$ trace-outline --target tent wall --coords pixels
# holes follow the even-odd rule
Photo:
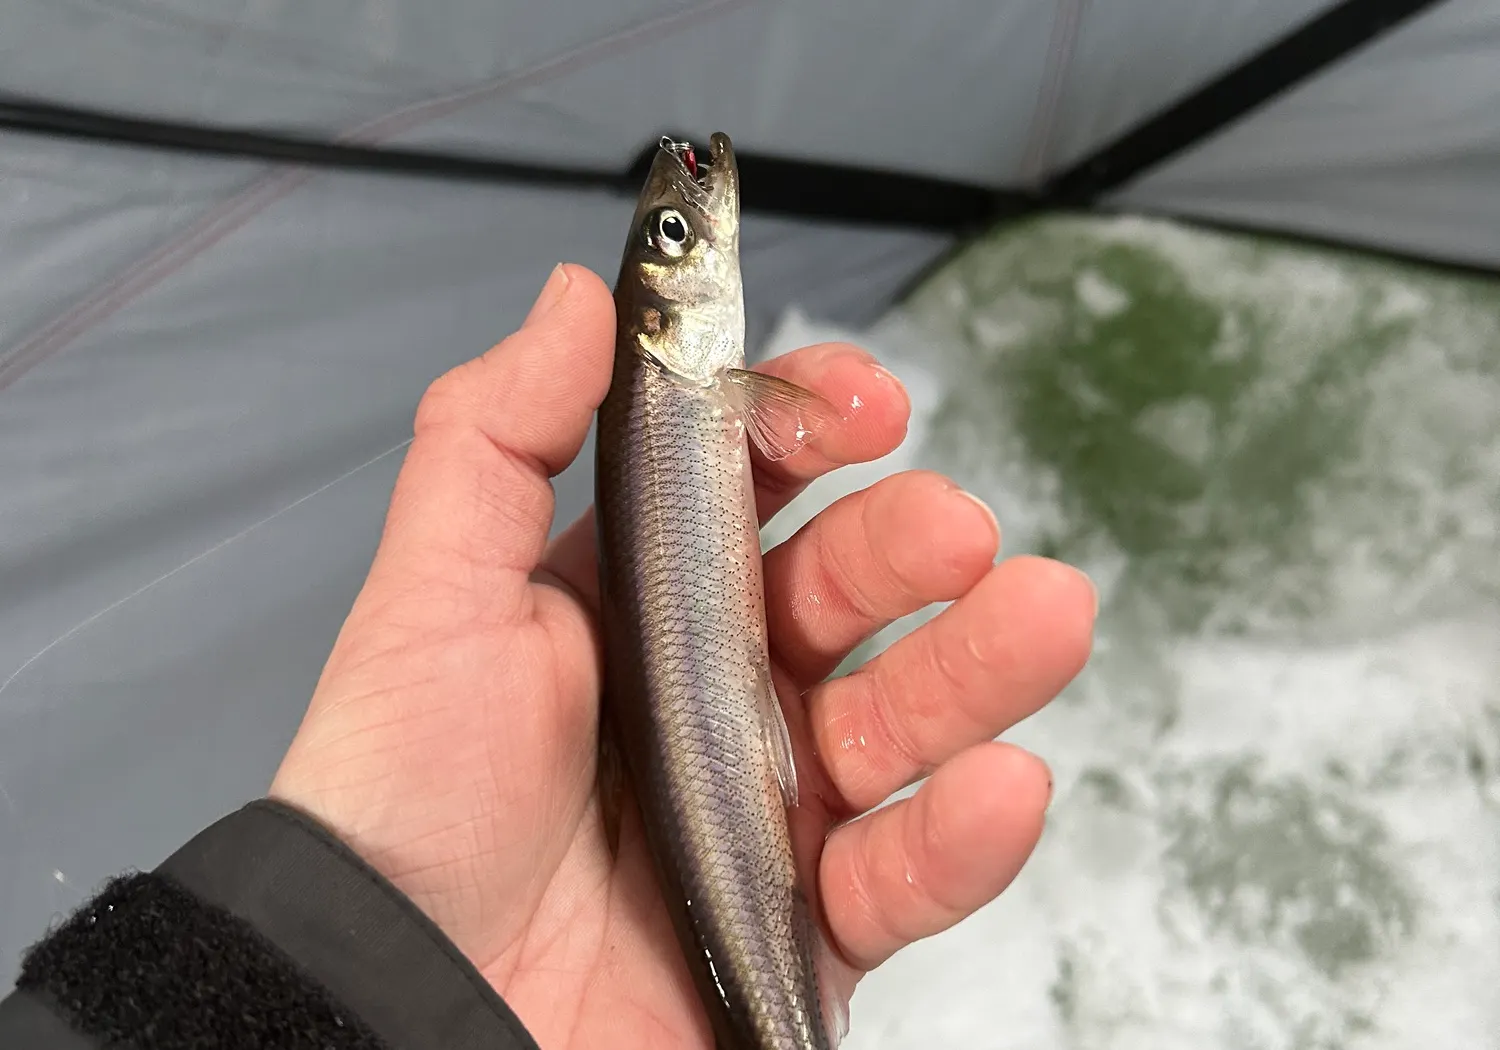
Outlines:
[[[625,3],[488,4],[475,0],[390,5],[351,0],[330,4],[101,4],[61,13],[48,0],[19,0],[0,11],[0,40],[17,42],[0,67],[0,91],[169,119],[446,146],[481,147],[489,153],[622,164],[665,124],[694,129],[722,126],[747,146],[771,146],[788,154],[1004,181],[1018,161],[1047,59],[1053,5],[1042,0],[941,0],[923,5],[817,5],[739,0],[629,0]]]
[[[1485,0],[1446,0],[1253,114],[1123,189],[1111,203],[1292,232],[1489,268],[1500,267],[1500,8]]]
[[[1201,0],[1135,0],[1097,3],[1075,0],[1058,4],[1057,60],[1062,67],[1055,105],[1040,99],[1034,131],[1033,168],[1026,173],[1036,178],[1066,169],[1285,33],[1333,6],[1328,0],[1264,0],[1206,3]],[[1070,29],[1067,17],[1068,7],[1079,9]]]
[[[1007,0],[936,0],[920,6],[693,0],[547,6],[447,0],[417,8],[350,0],[333,5],[169,5],[122,0],[62,11],[42,0],[19,0],[0,9],[0,91],[130,113],[398,146],[473,151],[506,158],[619,170],[661,129],[731,128],[740,146],[781,156],[944,177],[1006,189],[1038,187],[1285,34],[1337,9],[1409,12],[1411,0],[1274,0],[1208,5],[1182,0]],[[1500,221],[1487,192],[1500,150],[1490,99],[1497,14],[1480,0],[1442,0],[1279,97],[1137,179],[1111,199],[1125,205],[1242,221],[1466,263],[1500,267]]]
[[[739,145],[789,156],[965,179],[992,185],[1006,184],[1018,168],[1046,64],[1053,5],[1042,0],[997,4],[976,0],[939,0],[923,4],[744,4],[696,24],[671,39],[614,54],[574,74],[546,81],[515,102],[550,114],[556,127],[577,128],[582,138],[618,142],[619,151],[638,150],[643,132],[665,122],[691,129],[730,128]],[[492,114],[479,112],[473,126],[487,137]]]
[[[740,144],[790,155],[954,177],[1001,187],[1028,185],[1073,162],[1283,33],[1333,6],[1332,0],[1276,0],[1208,5],[1186,0],[1133,0],[1104,4],[1078,0],[936,0],[919,6],[710,0],[546,5],[449,0],[420,5],[375,5],[362,0],[325,4],[107,4],[60,14],[47,0],[19,0],[0,11],[0,39],[20,42],[0,65],[0,90],[56,101],[209,124],[298,131],[564,161],[623,163],[661,126],[730,128]]]
[[[722,0],[615,0],[607,5],[576,0],[547,4],[453,0],[407,3],[335,0],[309,5],[281,0],[246,5],[238,0],[113,0],[109,3],[61,5],[44,0],[10,0],[0,7],[0,90],[86,106],[101,106],[159,117],[333,134],[343,132],[405,106],[447,98],[456,93],[515,90],[541,77],[574,71],[598,53],[671,39],[681,28],[739,5]]]

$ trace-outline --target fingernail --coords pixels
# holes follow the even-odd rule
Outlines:
[[[1092,595],[1093,602],[1092,615],[1096,618],[1098,613],[1100,604],[1100,598],[1098,588],[1096,584],[1088,574],[1078,570],[1080,574],[1088,584]]]
[[[552,271],[523,323],[523,328],[544,317],[562,297],[570,283],[570,279],[563,264],[558,264]]]
[[[877,363],[873,363],[872,369],[876,376],[894,386],[905,402],[908,414],[911,410],[912,406],[910,395],[904,383],[892,371]]]
[[[1001,533],[999,522],[995,514],[988,504],[972,493],[962,489],[956,489],[956,494],[962,496],[980,509],[988,519],[998,544]]]
[[[868,349],[848,342],[828,342],[817,345],[815,354],[812,359],[813,364],[822,365],[832,361],[849,358],[873,365],[876,361],[875,357]]]

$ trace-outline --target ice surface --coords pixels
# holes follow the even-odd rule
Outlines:
[[[1005,735],[1048,759],[1057,787],[1042,845],[1012,888],[971,920],[905,951],[863,982],[853,1004],[849,1050],[1075,1048],[1079,1050],[1495,1050],[1500,1044],[1500,598],[1500,288],[1376,262],[1136,219],[1049,219],[995,234],[937,275],[902,312],[866,333],[832,329],[791,313],[773,339],[772,351],[844,337],[869,346],[909,387],[916,415],[906,444],[884,460],[821,479],[766,530],[772,544],[839,495],[911,465],[944,469],[998,510],[1009,553],[1048,552],[1087,567],[1104,594],[1094,659],[1060,701]],[[915,625],[917,617],[883,632],[861,657]]]

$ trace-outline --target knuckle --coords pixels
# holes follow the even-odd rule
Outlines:
[[[872,756],[869,761],[884,767],[885,779],[894,786],[900,786],[919,776],[926,767],[926,762],[919,747],[904,724],[905,720],[897,710],[888,682],[878,669],[873,668],[855,673],[863,677],[866,694],[866,705],[873,733],[884,745],[883,753],[890,756],[882,762]],[[883,752],[878,748],[876,754]]]
[[[955,897],[943,874],[949,867],[950,858],[964,853],[970,846],[953,833],[945,816],[945,808],[934,803],[930,791],[917,795],[908,811],[903,846],[905,853],[905,879],[912,898],[912,910],[915,918],[912,939],[931,935],[953,925],[966,914],[966,908]]]
[[[871,490],[862,513],[863,548],[876,582],[890,604],[905,608],[918,591],[912,568],[903,564],[909,546],[919,549],[923,538],[918,534],[897,529],[898,536],[890,536],[890,517],[886,509],[897,507],[917,495],[911,480],[929,472],[909,471],[888,478]]]
[[[430,382],[419,399],[416,411],[416,429],[421,430],[445,427],[465,418],[477,362],[469,361],[448,370]]]
[[[946,696],[961,697],[968,693],[976,672],[981,673],[985,666],[973,632],[968,632],[961,640],[961,644],[955,645],[960,639],[938,637],[929,639],[929,662],[934,675]]]
[[[957,557],[950,544],[932,540],[933,508],[943,506],[944,495],[957,487],[943,475],[929,470],[914,469],[892,475],[872,488],[862,523],[868,562],[880,601],[895,615],[901,615],[944,597],[955,597],[947,591],[953,586],[951,562]]]
[[[860,829],[860,838],[849,851],[849,870],[847,883],[855,915],[861,917],[868,930],[860,960],[861,965],[867,968],[877,964],[899,949],[906,939],[893,920],[890,908],[882,906],[876,874],[876,866],[873,853],[879,846],[880,821],[875,817]]]
[[[1006,673],[1002,644],[996,641],[996,633],[988,629],[969,628],[960,636],[934,640],[933,664],[944,687],[949,734],[962,733],[966,741],[993,734],[999,730],[995,706],[1003,691],[1002,683],[1014,680],[1014,676]]]
[[[876,612],[866,593],[866,589],[849,560],[850,545],[835,533],[841,532],[832,521],[825,520],[818,531],[815,545],[817,573],[824,585],[821,589],[825,595],[830,596],[863,623],[874,621]]]

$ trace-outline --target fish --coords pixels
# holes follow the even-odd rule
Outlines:
[[[847,1029],[847,1007],[828,976],[832,950],[813,913],[793,852],[788,813],[801,799],[789,728],[771,675],[758,512],[752,478],[751,445],[770,461],[784,459],[843,418],[826,398],[790,382],[745,368],[745,299],[740,272],[740,190],[738,166],[729,136],[715,132],[702,159],[691,144],[662,138],[638,198],[615,285],[616,343],[611,382],[596,417],[595,500],[604,678],[600,731],[599,792],[611,851],[618,850],[622,783],[632,788],[660,887],[719,1050],[833,1050]]]

